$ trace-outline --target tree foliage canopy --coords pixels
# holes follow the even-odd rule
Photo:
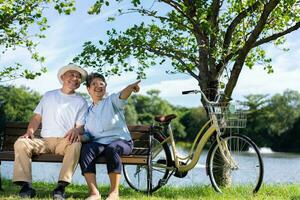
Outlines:
[[[0,60],[8,50],[14,50],[18,47],[26,48],[30,52],[32,60],[42,63],[46,59],[38,53],[36,49],[37,44],[36,39],[40,39],[46,37],[43,33],[49,26],[47,23],[47,19],[44,15],[44,11],[47,7],[52,6],[60,13],[69,14],[75,10],[75,0],[0,0],[0,41],[1,51]],[[24,77],[28,79],[32,79],[44,72],[46,72],[46,68],[42,67],[40,72],[35,72],[28,69],[30,67],[23,67],[21,63],[16,63],[11,66],[4,66],[1,63],[0,70],[0,82],[10,80],[15,78]]]
[[[297,30],[300,26],[300,6],[296,0],[225,0],[198,1],[192,0],[169,0],[153,1],[151,5],[147,6],[148,1],[131,0],[132,8],[125,10],[119,10],[120,14],[134,13],[153,19],[148,23],[136,24],[124,31],[120,31],[113,29],[107,32],[108,41],[99,40],[99,43],[85,42],[83,52],[76,57],[74,61],[93,68],[106,75],[123,73],[129,71],[135,71],[140,79],[146,77],[145,69],[162,64],[167,60],[171,61],[173,68],[173,72],[187,73],[197,80],[200,87],[204,92],[207,88],[215,88],[224,87],[226,95],[230,98],[236,85],[240,73],[244,65],[251,68],[256,64],[262,65],[270,74],[272,70],[271,61],[262,45],[271,42],[277,45],[283,44],[285,35]],[[109,1],[97,0],[88,13],[99,14],[104,5],[109,6]],[[139,62],[127,62],[131,59],[135,59]],[[223,77],[227,78],[226,82],[220,82]]]

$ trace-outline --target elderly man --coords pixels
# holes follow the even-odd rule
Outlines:
[[[63,162],[60,172],[57,187],[52,191],[53,199],[65,199],[65,187],[71,182],[72,176],[77,166],[80,154],[81,144],[78,140],[78,135],[83,129],[85,113],[87,109],[87,104],[83,97],[76,93],[75,91],[85,79],[87,75],[87,72],[78,66],[73,64],[71,64],[61,68],[58,72],[58,79],[62,85],[62,89],[53,90],[45,93],[34,111],[34,115],[29,124],[26,133],[17,140],[14,145],[15,155],[13,181],[15,183],[22,187],[19,193],[20,198],[32,198],[36,195],[36,191],[32,187],[32,182],[31,159],[32,155],[37,155],[45,153],[51,153],[64,156]],[[35,138],[34,134],[42,122],[41,138]]]

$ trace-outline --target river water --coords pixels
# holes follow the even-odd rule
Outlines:
[[[264,176],[264,183],[271,184],[293,183],[300,184],[300,154],[298,154],[271,152],[270,150],[262,149],[261,151],[264,163],[264,167],[265,171]],[[195,168],[190,171],[186,177],[182,178],[171,177],[167,185],[182,186],[198,184],[210,184],[209,178],[206,174],[205,169],[205,163],[207,152],[203,152],[198,163]],[[61,164],[55,163],[33,163],[32,169],[33,173],[33,181],[56,182],[57,180]],[[105,165],[97,165],[97,180],[98,184],[108,184],[109,180],[106,173],[106,169]],[[13,171],[13,162],[2,162],[1,169],[1,175],[6,178],[11,179]],[[83,177],[80,172],[80,168],[78,167],[73,177],[73,183],[80,184],[85,184],[85,181]],[[122,184],[126,185],[126,181],[122,179]]]

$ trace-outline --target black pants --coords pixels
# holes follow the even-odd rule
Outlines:
[[[81,150],[80,157],[80,161],[79,161],[83,176],[86,173],[92,173],[96,174],[96,158],[100,156],[105,156],[107,163],[107,172],[110,173],[117,173],[121,174],[122,168],[121,156],[124,155],[129,155],[133,149],[133,145],[131,141],[119,140],[118,140],[106,145],[107,144],[102,144],[95,142],[93,142],[83,143]]]

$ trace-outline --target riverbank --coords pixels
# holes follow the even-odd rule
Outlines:
[[[162,188],[158,191],[153,194],[153,196],[149,197],[147,195],[136,192],[129,188],[121,186],[120,192],[122,200],[142,200],[147,199],[151,200],[166,199],[180,199],[223,200],[229,199],[236,200],[275,200],[273,199],[280,200],[300,200],[300,186],[296,184],[286,184],[284,185],[263,185],[260,191],[255,195],[247,193],[242,188],[238,190],[232,192],[228,194],[222,194],[216,193],[210,185],[200,185],[188,187],[174,187],[166,186]],[[50,195],[52,190],[55,186],[55,184],[51,184],[39,182],[34,182],[33,186],[37,191],[38,196],[34,199],[52,199]],[[70,185],[67,189],[67,193],[68,199],[82,199],[86,198],[87,194],[87,185]],[[19,188],[12,184],[10,180],[3,180],[3,187],[4,191],[0,192],[0,199],[18,199],[17,195]],[[108,186],[101,186],[100,191],[104,199],[107,195],[109,190]]]

